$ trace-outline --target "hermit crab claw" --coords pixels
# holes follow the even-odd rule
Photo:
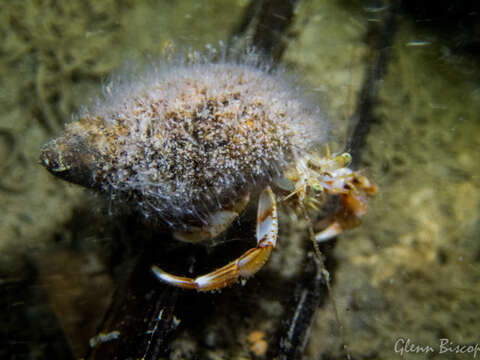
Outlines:
[[[275,248],[278,232],[277,208],[274,194],[268,185],[260,194],[258,206],[256,235],[257,239],[257,246],[248,250],[242,255],[233,261],[222,267],[214,271],[198,277],[194,278],[183,277],[170,274],[164,271],[157,266],[152,266],[152,270],[156,277],[161,281],[178,287],[200,291],[211,291],[221,289],[238,281],[241,277],[246,278],[250,277],[256,273],[267,261],[274,246]]]
[[[337,236],[347,229],[351,229],[359,225],[362,218],[367,214],[367,196],[372,196],[376,194],[378,190],[376,185],[364,176],[349,170],[346,174],[347,181],[343,184],[342,188],[336,188],[328,184],[330,193],[339,194],[341,206],[338,212],[330,218],[328,226],[314,236],[317,242],[326,241]]]

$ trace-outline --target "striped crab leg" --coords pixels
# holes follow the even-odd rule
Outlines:
[[[260,195],[258,207],[256,235],[257,239],[257,246],[248,250],[238,258],[224,266],[214,271],[198,277],[194,278],[183,277],[170,274],[164,271],[157,266],[152,266],[152,270],[158,279],[171,285],[188,289],[194,289],[198,291],[210,291],[220,289],[235,283],[241,278],[247,278],[253,276],[267,261],[276,243],[278,232],[277,207],[274,194],[268,185]]]

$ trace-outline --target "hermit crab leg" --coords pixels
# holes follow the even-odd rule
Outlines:
[[[332,223],[324,229],[315,235],[315,240],[318,242],[323,242],[333,238],[337,236],[344,231],[343,227],[342,226],[338,221],[335,221]]]
[[[207,220],[208,225],[201,227],[196,227],[192,228],[187,231],[175,232],[174,237],[180,241],[191,242],[199,242],[206,239],[214,238],[227,229],[245,208],[249,201],[249,194],[247,193],[230,209],[219,211],[210,216]]]
[[[247,278],[253,275],[265,264],[269,257],[272,250],[275,246],[278,233],[277,209],[274,194],[269,186],[264,189],[259,198],[256,235],[257,239],[257,246],[248,250],[237,259],[222,267],[214,271],[194,279],[192,278],[176,276],[168,273],[156,266],[152,266],[152,270],[159,280],[178,287],[190,289],[195,289],[198,291],[210,291],[220,289],[237,282],[240,277]]]

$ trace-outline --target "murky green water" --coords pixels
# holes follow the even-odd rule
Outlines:
[[[65,1],[13,1],[0,4],[0,31],[5,39],[0,46],[0,170],[0,198],[4,209],[0,218],[0,287],[3,294],[1,354],[9,358],[67,358],[61,333],[77,357],[83,356],[110,301],[121,270],[109,263],[115,242],[126,237],[106,214],[104,201],[79,188],[54,179],[38,164],[39,148],[48,139],[57,134],[73,112],[90,97],[100,93],[102,80],[126,62],[144,64],[176,43],[200,48],[228,38],[243,17],[247,1],[215,2],[88,1],[83,4]],[[331,305],[319,308],[305,355],[307,359],[342,358],[341,344],[345,341],[353,358],[402,358],[439,358],[474,358],[473,353],[457,354],[455,346],[480,344],[479,289],[480,267],[479,214],[480,200],[479,176],[480,114],[479,64],[467,54],[455,53],[434,34],[405,15],[398,18],[388,70],[379,87],[374,122],[364,148],[362,170],[378,183],[380,192],[370,204],[369,213],[359,228],[342,235],[335,248],[334,297],[345,333],[343,339]],[[325,110],[331,124],[331,148],[340,152],[364,77],[369,49],[364,42],[365,34],[375,16],[364,7],[344,7],[340,2],[304,1],[298,7],[282,61],[299,75]],[[171,344],[170,358],[250,358],[254,356],[247,336],[256,330],[263,331],[270,350],[278,345],[272,342],[288,299],[255,301],[264,288],[273,287],[277,273],[280,282],[287,283],[302,273],[302,260],[311,245],[304,239],[305,222],[293,223],[283,215],[279,247],[264,272],[244,288],[227,289],[220,295],[208,295],[211,317],[202,324],[180,327]],[[441,339],[448,339],[450,348],[440,348]],[[418,354],[406,345],[406,339],[417,348]],[[178,319],[188,325],[188,319]]]

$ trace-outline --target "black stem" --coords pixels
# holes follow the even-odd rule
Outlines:
[[[373,35],[371,41],[373,58],[366,70],[365,79],[357,99],[357,104],[356,109],[352,117],[350,131],[346,148],[353,158],[353,166],[357,166],[361,163],[362,149],[363,149],[372,124],[379,122],[374,113],[377,97],[379,84],[386,74],[387,66],[390,58],[394,35],[396,28],[396,20],[401,2],[400,0],[391,0],[384,16],[379,23],[370,22],[371,27],[367,33],[369,35]]]

